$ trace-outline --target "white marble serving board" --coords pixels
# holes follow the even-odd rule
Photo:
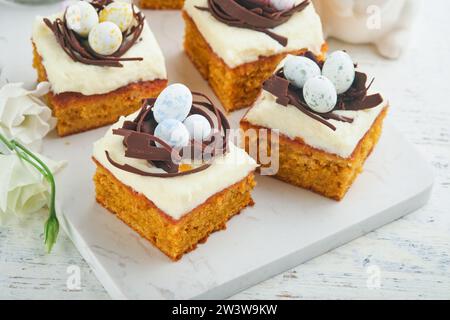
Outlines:
[[[377,148],[367,162],[364,173],[359,177],[343,202],[338,203],[267,177],[257,177],[258,184],[254,192],[255,206],[246,210],[229,222],[227,230],[213,234],[207,242],[178,262],[173,262],[115,217],[96,203],[92,180],[94,165],[90,159],[91,143],[105,133],[103,129],[62,139],[54,137],[47,140],[46,154],[58,159],[70,159],[69,165],[58,178],[59,198],[64,214],[61,218],[64,228],[112,298],[156,299],[224,298],[315,257],[419,208],[428,200],[432,185],[432,174],[427,164],[420,156],[391,126],[387,126]]]
[[[147,299],[224,298],[272,276],[282,272],[396,219],[420,207],[428,200],[433,182],[430,168],[417,152],[388,123],[379,144],[366,164],[365,171],[357,180],[345,199],[339,203],[266,177],[258,177],[254,197],[256,205],[231,220],[226,231],[213,234],[206,243],[176,263],[172,262],[140,236],[95,202],[92,178],[95,169],[91,157],[92,143],[104,134],[105,128],[61,139],[54,136],[47,138],[44,153],[56,159],[69,159],[69,165],[58,178],[58,197],[63,213],[61,219],[63,226],[112,298]],[[146,12],[147,16],[166,57],[171,82],[184,82],[194,90],[213,94],[182,52],[182,22],[178,12]],[[242,115],[243,111],[232,114],[232,119],[235,124]]]

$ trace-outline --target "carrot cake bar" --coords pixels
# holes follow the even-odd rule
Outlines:
[[[167,84],[167,78],[164,58],[159,46],[142,13],[134,6],[128,3],[108,0],[97,0],[92,2],[82,1],[76,2],[66,8],[64,12],[46,18],[38,17],[34,25],[32,39],[34,54],[33,66],[37,71],[39,81],[49,81],[51,89],[46,98],[57,120],[57,132],[61,136],[77,133],[116,122],[120,116],[132,113],[140,108],[142,99],[156,96]]]
[[[118,216],[122,220],[173,260],[177,260],[206,240],[211,233],[225,228],[227,221],[246,207],[253,204],[251,192],[255,185],[254,174],[257,164],[244,150],[235,146],[229,139],[229,124],[223,113],[218,110],[206,96],[192,92],[182,84],[175,84],[166,88],[157,99],[147,99],[140,111],[127,117],[122,117],[94,146],[93,159],[97,166],[94,178],[97,202]]]
[[[181,9],[183,5],[185,0],[139,0],[139,4],[142,8],[151,9]]]
[[[308,189],[338,201],[343,198],[357,176],[361,172],[365,161],[377,143],[382,130],[382,124],[388,109],[388,103],[378,93],[369,93],[372,82],[368,84],[366,74],[357,71],[349,55],[341,50],[330,55],[324,63],[318,62],[311,53],[301,56],[288,56],[281,64],[275,74],[264,83],[264,90],[254,105],[241,121],[241,127],[245,133],[245,147],[249,153],[256,154],[255,149],[279,156],[278,171],[273,173],[275,177],[291,184]],[[274,133],[279,141],[274,150],[266,150],[272,148],[270,140]],[[265,131],[270,134],[260,134]]]
[[[183,13],[186,26],[184,44],[185,52],[202,75],[207,80],[227,111],[231,111],[252,105],[260,92],[262,83],[271,75],[281,60],[289,53],[296,54],[309,50],[319,55],[326,50],[323,37],[321,21],[314,8],[313,4],[308,0],[271,1],[265,0],[191,0],[185,2]]]

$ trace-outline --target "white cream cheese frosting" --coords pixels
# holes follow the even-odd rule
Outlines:
[[[330,128],[308,116],[299,110],[294,105],[282,106],[276,102],[276,97],[264,90],[255,104],[249,111],[244,119],[252,124],[272,129],[279,129],[280,133],[292,139],[298,138],[302,139],[305,143],[317,149],[345,158],[349,158],[361,140],[371,127],[378,116],[387,105],[386,100],[375,108],[357,111],[334,111],[334,113],[354,119],[352,123],[342,122],[334,120],[327,120],[336,127],[336,131],[331,130]]]
[[[141,36],[142,40],[137,42],[123,57],[142,57],[144,61],[129,61],[123,62],[123,68],[88,65],[78,62],[73,61],[64,51],[58,43],[52,31],[47,27],[43,21],[43,17],[37,17],[33,29],[32,40],[36,47],[38,53],[42,58],[42,62],[45,68],[52,92],[58,94],[65,92],[76,92],[85,95],[104,94],[115,90],[129,84],[141,81],[151,81],[159,79],[167,79],[167,76],[164,57],[160,48],[146,21]],[[50,21],[63,15],[61,14],[49,17]]]
[[[105,136],[94,144],[93,156],[98,162],[120,181],[153,202],[158,208],[174,219],[178,220],[195,208],[204,203],[208,198],[242,180],[251,172],[255,170],[257,166],[256,162],[243,150],[230,143],[230,151],[223,156],[215,158],[212,165],[206,170],[189,175],[170,178],[163,178],[147,177],[121,170],[110,163],[106,157],[105,151],[108,151],[111,158],[121,164],[126,163],[144,171],[155,172],[164,172],[160,169],[149,167],[145,160],[126,158],[124,154],[123,137],[112,134],[112,129],[122,127],[123,121],[135,119],[136,113],[127,117],[123,117],[109,129]]]
[[[269,56],[301,49],[307,49],[316,54],[320,54],[322,46],[325,42],[323,36],[321,20],[317,14],[312,3],[302,11],[295,14],[285,23],[271,30],[277,34],[288,38],[288,45],[284,47],[276,41],[264,33],[248,29],[228,26],[214,18],[209,12],[196,9],[194,6],[207,7],[207,0],[190,0],[185,2],[184,9],[188,15],[192,18],[200,32],[206,40],[216,55],[220,57],[231,69],[245,63],[256,61],[262,56]],[[300,3],[304,0],[295,0],[296,5]]]

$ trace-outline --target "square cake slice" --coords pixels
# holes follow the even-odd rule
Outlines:
[[[150,9],[181,9],[183,6],[185,0],[139,0],[139,4],[141,8]]]
[[[66,14],[62,13],[47,18],[37,17],[34,24],[32,38],[34,59],[32,64],[37,71],[39,81],[49,81],[52,90],[45,97],[57,120],[57,131],[60,136],[64,136],[92,129],[116,122],[120,116],[132,113],[139,109],[142,98],[155,97],[167,86],[167,77],[164,56],[142,13],[134,13],[140,20],[130,27],[128,31],[123,31],[123,42],[117,51],[108,56],[101,55],[93,51],[86,34],[82,36],[76,32],[67,24],[66,15],[73,11],[66,10]],[[103,34],[104,44],[111,40]],[[95,7],[100,15],[102,8]]]
[[[295,54],[309,50],[318,55],[326,51],[326,47],[322,32],[321,20],[317,14],[312,3],[308,1],[296,0],[297,9],[289,10],[289,14],[284,14],[282,20],[269,20],[262,18],[264,23],[272,28],[256,28],[250,25],[261,21],[244,21],[253,13],[245,9],[252,5],[249,0],[225,1],[191,0],[185,2],[183,13],[186,26],[184,44],[185,52],[203,77],[207,80],[226,110],[231,111],[247,107],[253,104],[260,92],[262,84],[273,72],[278,64],[288,53]],[[234,9],[238,6],[238,16],[229,15],[226,22],[220,14],[221,9],[229,10],[228,5],[234,5],[228,12],[237,13]],[[273,7],[268,7],[264,5],[262,9],[273,13]]]
[[[382,125],[388,109],[388,103],[378,94],[372,94],[367,91],[365,74],[357,72],[352,86],[346,93],[338,95],[336,106],[330,112],[317,112],[308,106],[303,97],[305,89],[298,88],[285,78],[284,60],[277,73],[264,84],[265,88],[254,105],[241,120],[241,127],[244,133],[245,149],[256,158],[263,153],[278,161],[277,165],[269,164],[278,169],[271,173],[275,177],[286,182],[315,192],[335,200],[342,200],[356,178],[363,169],[363,165],[377,143],[382,131]],[[260,163],[263,168],[270,163]],[[276,139],[275,143],[270,139]]]
[[[93,159],[97,167],[94,179],[97,201],[173,260],[178,260],[186,253],[196,248],[199,243],[204,243],[210,234],[216,231],[225,229],[227,221],[247,207],[253,205],[251,192],[255,185],[254,174],[257,164],[247,153],[230,142],[226,143],[225,152],[216,154],[206,162],[193,163],[187,158],[179,165],[174,165],[171,159],[175,149],[168,148],[171,138],[158,140],[159,125],[154,118],[159,120],[166,129],[174,119],[164,123],[159,116],[154,116],[154,100],[150,100],[146,106],[139,112],[127,117],[122,117],[94,146]],[[204,106],[204,102],[198,104],[194,101],[191,114],[204,115],[198,108]],[[216,135],[214,139],[208,138],[202,142],[206,145],[219,140]],[[170,136],[175,137],[182,135],[182,129],[176,133],[168,131]],[[222,121],[226,121],[224,115],[217,111],[216,115],[221,114]],[[187,145],[189,149],[195,145]]]

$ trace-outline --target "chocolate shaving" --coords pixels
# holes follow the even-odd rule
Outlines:
[[[55,36],[58,43],[70,58],[74,61],[89,65],[109,67],[123,67],[122,61],[141,61],[144,59],[140,57],[121,58],[139,39],[143,30],[145,17],[141,12],[137,13],[133,4],[133,15],[137,23],[127,31],[123,33],[123,42],[117,51],[110,55],[101,55],[92,50],[87,41],[78,35],[68,27],[65,18],[66,12],[62,19],[58,18],[51,22],[48,18],[44,18],[43,21]],[[99,11],[100,11],[107,5],[114,1],[109,0],[97,0],[90,3]]]
[[[335,131],[336,127],[327,120],[334,120],[343,122],[352,123],[354,119],[333,113],[333,111],[349,110],[354,111],[364,110],[373,108],[379,105],[384,101],[380,94],[367,95],[368,91],[375,80],[373,79],[367,87],[367,74],[360,72],[356,72],[355,79],[350,89],[345,93],[338,95],[337,103],[334,109],[328,113],[319,113],[309,108],[303,96],[303,90],[294,86],[285,78],[283,68],[264,82],[263,89],[276,97],[276,102],[281,105],[286,106],[290,104],[296,107],[302,112],[312,118],[327,126],[331,129]],[[311,52],[307,52],[302,55],[314,61],[322,68],[323,64]]]
[[[295,13],[303,11],[311,2],[306,0],[290,9],[280,11],[271,5],[269,1],[265,0],[208,0],[208,7],[202,7],[196,6],[197,9],[210,12],[217,20],[230,26],[249,29],[264,33],[285,47],[288,43],[288,39],[269,30],[283,24],[289,20]]]
[[[195,98],[189,115],[198,114],[204,116],[208,121],[212,128],[212,134],[201,142],[192,140],[188,146],[179,150],[180,149],[170,147],[167,143],[154,135],[157,123],[153,115],[153,109],[156,99],[146,99],[137,117],[132,121],[124,121],[122,128],[112,130],[114,135],[119,135],[124,137],[123,143],[126,148],[125,156],[129,158],[139,159],[148,161],[150,165],[162,169],[166,173],[154,173],[144,171],[127,164],[122,165],[116,162],[112,159],[107,151],[105,151],[108,161],[114,166],[122,170],[139,175],[151,177],[167,178],[187,175],[200,172],[210,167],[213,159],[218,155],[225,154],[228,150],[228,145],[230,125],[226,117],[212,102],[206,95],[195,92],[191,92]],[[201,160],[202,164],[196,168],[183,172],[179,172],[179,162],[187,159],[188,155],[190,160]],[[211,115],[211,111],[215,115],[215,120]],[[207,101],[198,100],[202,98]]]

